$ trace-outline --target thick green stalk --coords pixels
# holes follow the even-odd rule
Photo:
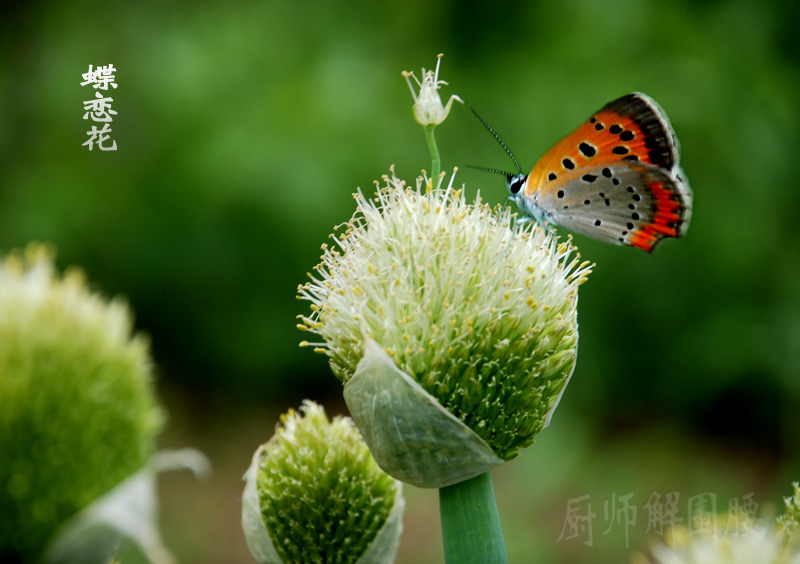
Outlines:
[[[424,128],[425,134],[432,160],[432,167],[431,178],[433,181],[433,185],[436,186],[441,169],[440,157],[434,134],[435,124],[425,125]]]
[[[507,564],[506,550],[493,490],[490,471],[470,479],[444,488],[439,489],[441,519],[443,535],[445,559],[446,564]]]

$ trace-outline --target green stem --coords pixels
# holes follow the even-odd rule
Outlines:
[[[490,471],[471,479],[443,488],[439,489],[440,506],[445,558],[446,564],[507,564],[506,550],[493,490]]]
[[[439,176],[441,169],[441,165],[439,153],[434,134],[435,124],[425,125],[424,128],[425,134],[432,160],[432,168],[431,177],[434,187],[437,186]]]

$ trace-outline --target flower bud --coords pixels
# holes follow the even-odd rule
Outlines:
[[[784,499],[786,512],[777,518],[777,529],[781,542],[784,547],[792,547],[798,552],[800,552],[800,483],[796,482],[792,484],[793,486],[793,495]]]
[[[330,422],[322,407],[306,399],[301,408],[302,415],[292,410],[282,416],[274,437],[256,451],[245,476],[246,484],[243,496],[242,522],[248,546],[254,558],[261,564],[300,564],[312,562],[338,562],[344,564],[392,564],[402,529],[402,513],[404,506],[401,484],[380,470],[351,420],[345,417],[336,417]]]
[[[694,515],[692,532],[685,526],[676,527],[665,543],[659,542],[652,547],[649,555],[635,554],[632,560],[635,564],[747,564],[755,563],[772,564],[800,564],[800,486],[794,482],[794,496],[784,499],[787,512],[776,519],[777,527],[741,510],[719,516],[709,513]]]
[[[443,122],[449,114],[453,101],[464,102],[457,96],[453,94],[444,106],[438,91],[441,86],[448,83],[439,79],[439,71],[442,54],[437,57],[436,71],[426,71],[423,67],[422,72],[423,79],[421,83],[412,72],[403,71],[403,75],[406,79],[414,101],[413,109],[416,121],[424,126],[437,125]],[[419,92],[415,91],[412,79],[417,85]]]
[[[148,343],[142,336],[132,336],[131,314],[127,306],[117,299],[110,302],[88,290],[82,273],[74,269],[61,276],[55,272],[52,252],[42,245],[31,245],[23,252],[13,252],[0,262],[0,484],[0,561],[37,562],[56,529],[67,519],[145,465],[154,448],[154,439],[162,424],[163,414],[155,402]]]
[[[677,527],[669,540],[668,544],[661,543],[652,547],[649,556],[638,554],[633,557],[633,563],[665,564],[800,564],[800,552],[782,546],[772,527],[752,523],[738,522],[738,526],[750,526],[747,531],[739,534],[702,532],[691,533],[684,527]]]

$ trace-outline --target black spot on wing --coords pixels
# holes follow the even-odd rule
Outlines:
[[[658,106],[647,97],[639,94],[629,94],[607,104],[601,111],[608,110],[630,118],[637,124],[646,147],[650,151],[658,151],[648,155],[652,163],[671,170],[677,161],[677,152],[671,127],[668,118]],[[614,130],[614,134],[620,134],[620,138],[624,141],[630,141],[626,138],[630,133]],[[630,132],[637,136],[639,132]]]
[[[588,158],[592,157],[597,153],[597,148],[586,142],[582,142],[577,146],[581,154]]]

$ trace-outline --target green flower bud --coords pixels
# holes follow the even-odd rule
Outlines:
[[[274,438],[256,450],[250,467],[245,475],[246,484],[243,496],[242,522],[248,546],[254,558],[261,564],[300,564],[313,563],[360,564],[390,564],[394,560],[402,528],[402,513],[404,506],[401,484],[380,470],[351,420],[345,417],[336,417],[330,422],[322,407],[306,399],[301,408],[302,416],[292,410],[282,416]]]
[[[787,547],[792,547],[800,552],[800,483],[794,481],[793,486],[793,496],[784,498],[786,513],[778,517],[777,521],[778,531],[782,544]]]
[[[148,343],[142,336],[133,336],[130,310],[119,300],[108,301],[88,290],[82,273],[73,269],[61,277],[54,270],[52,252],[40,245],[30,245],[24,253],[12,252],[0,264],[0,460],[0,561],[38,562],[49,539],[61,523],[143,466],[153,452],[155,436],[162,426],[163,416],[155,402]]]
[[[581,262],[570,241],[561,242],[538,226],[531,230],[512,225],[513,218],[509,209],[493,210],[483,203],[467,204],[461,190],[430,188],[430,182],[419,178],[415,190],[391,174],[373,202],[357,193],[357,210],[343,234],[333,236],[335,247],[323,246],[324,253],[311,282],[299,287],[299,297],[311,301],[311,314],[303,317],[301,327],[324,338],[315,348],[328,356],[333,373],[345,383],[345,398],[352,415],[379,464],[394,477],[422,487],[442,487],[477,475],[516,456],[548,422],[574,368],[577,350],[577,289],[592,267]]]

